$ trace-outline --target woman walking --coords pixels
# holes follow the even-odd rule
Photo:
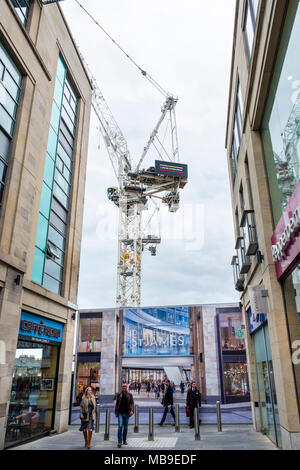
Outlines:
[[[85,441],[85,447],[90,450],[91,441],[92,437],[92,433],[94,429],[94,423],[96,416],[96,401],[92,391],[92,387],[87,387],[82,397],[82,400],[80,406],[80,412],[81,426],[79,430],[84,432],[83,433]]]

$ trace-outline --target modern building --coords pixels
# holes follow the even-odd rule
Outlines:
[[[232,197],[232,205],[236,239],[235,252],[232,259],[235,287],[241,294],[244,321],[246,328],[246,340],[254,429],[264,432],[279,447],[286,449],[300,449],[300,364],[299,285],[300,247],[299,228],[300,180],[300,62],[300,4],[298,0],[242,0],[236,2],[236,7],[226,137],[226,145]]]
[[[218,304],[216,305],[169,306],[135,308],[79,310],[76,349],[76,360],[73,397],[73,403],[83,386],[91,385],[102,402],[111,401],[123,380],[130,384],[138,380],[142,385],[147,381],[160,381],[167,377],[178,386],[182,380],[186,382],[195,379],[201,389],[203,402],[214,403],[219,399],[224,403],[249,400],[248,381],[244,335],[241,310],[237,304]]]
[[[0,257],[0,448],[8,447],[54,430],[61,432],[67,430],[69,411],[73,347],[83,212],[83,207],[92,88],[64,16],[58,4],[44,6],[40,0],[2,0],[0,6]]]

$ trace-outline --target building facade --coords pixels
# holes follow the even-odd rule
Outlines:
[[[300,257],[299,220],[300,96],[300,68],[298,59],[300,51],[300,4],[298,0],[243,0],[236,2],[236,7],[226,137],[226,143],[236,241],[235,252],[232,261],[235,287],[241,294],[244,321],[246,328],[246,340],[253,419],[256,430],[264,432],[279,447],[286,449],[300,449],[300,347],[299,302],[299,269]]]
[[[82,225],[88,139],[92,89],[64,16],[58,4],[43,6],[40,0],[11,1],[3,0],[0,7],[0,258],[0,448],[8,447],[51,431],[64,432],[68,427],[71,377]]]
[[[117,309],[105,309],[79,310],[76,352],[76,361],[73,398],[74,403],[83,386],[90,385],[94,388],[96,396],[100,396],[100,402],[111,402],[115,393],[119,390],[122,381],[129,383],[140,382],[143,388],[146,381],[160,381],[167,377],[178,386],[182,380],[185,383],[195,379],[202,393],[202,400],[207,403],[214,403],[218,400],[227,403],[249,400],[248,380],[242,314],[238,304],[219,304],[217,305],[170,306]]]

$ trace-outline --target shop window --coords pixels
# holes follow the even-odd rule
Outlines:
[[[262,134],[272,207],[275,227],[276,226],[299,180],[300,174],[300,84],[299,80],[300,72],[300,63],[298,59],[300,55],[300,2],[290,2],[279,48],[262,126]]]
[[[101,352],[102,330],[102,318],[80,318],[79,333],[79,339],[78,352],[87,353],[92,352]]]
[[[244,246],[245,256],[247,257],[255,255],[258,248],[257,236],[256,231],[256,227],[254,221],[254,210],[244,210],[242,216],[240,226],[243,231]]]
[[[77,371],[76,378],[77,376],[76,391],[76,400],[79,405],[79,395],[81,391],[82,391],[84,387],[91,386],[93,390],[95,397],[99,397],[100,385],[100,372],[99,374],[100,367],[100,363],[77,363]]]
[[[249,396],[249,385],[248,378],[247,363],[224,363],[224,384],[226,400],[226,403],[231,402],[230,398],[238,398],[245,397]]]
[[[53,422],[58,354],[58,347],[54,346],[27,341],[18,340],[16,355],[13,373],[11,393],[6,432],[5,446],[13,445],[48,431],[52,428]]]

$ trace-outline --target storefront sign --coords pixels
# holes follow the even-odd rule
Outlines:
[[[32,339],[37,339],[43,342],[53,342],[58,343],[62,342],[63,326],[62,324],[53,321],[46,318],[27,313],[28,312],[22,312],[21,316],[20,323],[19,335],[24,336],[30,337]]]
[[[251,334],[253,333],[265,323],[266,323],[267,319],[267,315],[263,313],[259,314],[256,314],[252,312],[251,308],[249,308],[247,312],[248,316],[249,333]]]
[[[272,254],[276,269],[277,279],[281,279],[293,267],[300,255],[300,239],[299,235],[300,221],[300,179],[281,217],[272,237]]]

